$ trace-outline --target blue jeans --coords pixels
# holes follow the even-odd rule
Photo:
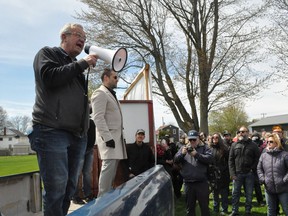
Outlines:
[[[92,169],[94,156],[93,153],[93,148],[88,148],[85,153],[84,162],[82,170],[82,179],[79,178],[79,181],[81,181],[82,180],[82,187],[84,194],[85,198],[86,197],[92,194],[92,188],[91,184],[92,176]],[[79,196],[79,190],[76,190],[75,195],[75,197]],[[81,190],[79,187],[79,182],[77,188]]]
[[[254,179],[255,177],[253,172],[248,172],[250,173],[241,174],[237,174],[237,176],[236,180],[233,180],[232,200],[232,212],[238,213],[239,207],[239,203],[241,192],[242,185],[245,185],[245,211],[246,213],[250,213],[252,208],[252,200],[254,185]]]
[[[266,200],[268,206],[267,211],[267,216],[277,216],[277,208],[278,204],[277,200],[279,200],[280,205],[281,204],[283,211],[284,212],[286,216],[288,215],[288,193],[275,194],[271,194],[265,190],[265,194]]]
[[[75,192],[80,171],[80,164],[83,163],[85,150],[86,148],[87,137],[75,137],[72,133],[38,124],[33,126],[33,130],[29,137],[31,148],[36,151],[41,177],[44,185],[43,204],[45,216],[63,216],[67,214],[70,205],[70,201]]]

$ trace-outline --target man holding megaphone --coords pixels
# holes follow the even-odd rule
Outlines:
[[[75,191],[79,174],[84,157],[87,139],[86,133],[88,129],[89,113],[87,94],[87,85],[83,71],[91,66],[95,68],[96,62],[98,57],[94,54],[89,54],[82,59],[77,60],[76,57],[82,52],[86,38],[85,33],[82,26],[78,24],[67,24],[60,30],[60,36],[61,42],[60,47],[44,47],[36,54],[33,65],[34,69],[36,88],[36,97],[32,115],[33,117],[33,130],[29,137],[32,149],[36,151],[40,170],[40,174],[43,181],[45,192],[43,196],[44,216],[62,216],[67,214],[70,205],[70,201]]]

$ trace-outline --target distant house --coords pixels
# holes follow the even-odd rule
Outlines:
[[[283,128],[284,132],[284,136],[285,134],[287,137],[288,127],[288,114],[284,115],[280,115],[267,117],[260,120],[248,126],[252,132],[256,131],[259,132],[264,131],[271,132],[274,125],[279,125]]]
[[[18,130],[4,127],[4,128],[0,133],[0,149],[2,153],[3,153],[2,155],[7,153],[4,153],[3,152],[9,151],[11,155],[26,155],[33,152],[31,149],[27,135],[26,135],[19,131]]]
[[[175,143],[179,142],[179,128],[170,124],[171,125],[168,125],[160,126],[156,132],[157,140],[161,140],[163,137],[159,137],[159,132],[161,131],[165,131],[165,134],[168,134],[170,138],[170,141]]]

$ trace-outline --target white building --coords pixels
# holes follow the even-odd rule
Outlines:
[[[0,133],[0,151],[3,150],[10,150],[12,155],[23,155],[31,153],[33,153],[33,151],[31,149],[29,141],[27,135],[26,135],[19,131],[15,129],[6,128],[6,126]]]

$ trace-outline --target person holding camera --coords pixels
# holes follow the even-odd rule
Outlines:
[[[189,141],[189,143],[181,148],[176,154],[174,159],[175,163],[178,163],[182,167],[180,172],[183,178],[184,183],[185,187],[185,194],[186,208],[187,216],[196,216],[195,210],[196,204],[197,199],[201,210],[201,216],[210,216],[209,207],[209,190],[207,170],[209,164],[213,163],[213,158],[211,149],[204,143],[200,141],[198,132],[194,130],[188,131],[187,138]]]
[[[92,119],[94,120],[96,127],[96,142],[98,146],[99,151],[102,162],[102,165],[99,180],[99,186],[98,197],[102,196],[105,193],[112,189],[112,186],[116,175],[118,164],[121,159],[127,159],[127,155],[125,143],[123,135],[123,119],[119,101],[116,96],[116,92],[114,90],[117,86],[118,80],[118,76],[116,72],[110,69],[105,68],[101,76],[102,84],[99,88],[94,91],[91,98],[92,110]]]

